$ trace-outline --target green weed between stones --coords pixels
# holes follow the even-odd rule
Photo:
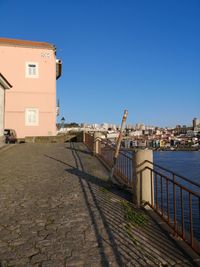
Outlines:
[[[126,221],[125,228],[127,234],[132,242],[140,248],[141,248],[142,254],[147,258],[151,259],[155,264],[155,266],[163,267],[161,266],[163,266],[161,262],[155,257],[149,253],[144,251],[142,246],[140,243],[140,241],[135,238],[132,232],[132,226],[135,225],[139,226],[143,226],[147,224],[148,220],[145,215],[137,211],[133,210],[133,208],[129,203],[125,201],[121,201],[121,205],[124,211],[124,217]]]
[[[132,206],[127,202],[122,200],[121,205],[124,211],[124,217],[126,221],[132,224],[139,226],[143,226],[147,223],[147,219],[144,215],[139,212],[133,210]]]
[[[127,233],[129,237],[135,245],[139,245],[138,241],[137,240],[134,236],[132,232],[132,226],[135,225],[140,226],[144,226],[147,222],[147,221],[146,217],[142,214],[138,212],[133,210],[133,208],[129,203],[125,201],[121,201],[121,205],[124,211],[124,218],[126,222],[125,227],[126,233]]]
[[[110,192],[108,188],[102,187],[100,189],[101,194],[102,192],[103,194],[105,199],[107,199],[107,201],[110,201],[111,195],[109,194]]]
[[[138,245],[138,243],[136,239],[134,237],[131,230],[131,223],[126,223],[125,228],[127,233],[129,237],[135,245]]]
[[[110,191],[106,188],[102,187],[101,189],[100,187],[100,191],[103,193],[108,193]]]

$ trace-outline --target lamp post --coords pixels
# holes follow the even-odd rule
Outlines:
[[[65,119],[66,118],[62,117],[61,122],[61,128],[64,129]]]

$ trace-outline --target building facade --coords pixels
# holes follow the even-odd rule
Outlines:
[[[0,143],[4,141],[3,135],[4,135],[5,113],[5,91],[6,89],[10,89],[12,86],[6,79],[3,75],[3,74],[0,73]]]
[[[57,114],[56,109],[56,79],[60,77],[61,73],[61,61],[56,59],[56,50],[54,45],[47,43],[10,39],[4,38],[0,38],[0,71],[3,72],[13,87],[9,90],[6,91],[5,104],[5,128],[10,128],[16,130],[18,138],[23,138],[27,136],[47,136],[56,135],[56,118]]]
[[[200,123],[200,122],[198,118],[194,118],[192,122],[193,124],[193,128],[198,127]]]

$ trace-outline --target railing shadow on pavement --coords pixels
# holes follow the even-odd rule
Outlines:
[[[92,205],[89,201],[88,197],[88,193],[86,191],[86,187],[83,183],[84,180],[88,182],[91,181],[95,182],[99,187],[100,185],[100,184],[97,177],[91,176],[87,173],[84,172],[65,162],[55,158],[48,155],[44,155],[44,156],[52,159],[64,164],[70,168],[65,170],[67,172],[77,176],[79,179],[80,185],[82,189],[84,197],[90,216],[92,223],[94,227],[96,238],[98,245],[100,252],[99,250],[102,259],[101,262],[102,262],[102,266],[106,266],[104,267],[110,266],[109,263],[108,259],[105,252],[104,251],[104,244],[103,246],[104,241],[97,225],[97,222],[93,213],[92,208],[91,210]],[[117,247],[113,246],[113,242],[111,242],[112,244],[112,248],[116,257],[116,260],[119,266],[122,266],[122,262],[121,262],[118,251],[115,251]],[[100,187],[105,189],[107,187],[107,183],[102,181],[101,185],[102,186]],[[75,159],[76,165],[78,164],[76,157]],[[111,239],[112,241],[112,236]]]
[[[80,185],[82,189],[84,197],[90,216],[92,223],[94,227],[96,238],[102,259],[102,266],[110,266],[109,263],[108,259],[105,252],[104,251],[104,245],[105,241],[102,237],[100,231],[98,227],[98,224],[95,217],[91,207],[92,207],[92,202],[91,204],[88,198],[88,193],[86,190],[86,186],[84,185],[84,181],[87,182],[87,186],[91,193],[91,187],[90,183],[95,183],[96,186],[106,190],[108,187],[108,183],[99,179],[98,177],[92,176],[89,174],[84,172],[65,162],[55,158],[48,155],[43,155],[46,157],[50,158],[59,162],[69,167],[70,168],[66,169],[67,172],[77,176],[79,179]],[[108,226],[107,230],[111,245],[112,245],[112,249],[116,258],[116,262],[117,262],[119,266],[122,266],[122,262],[119,256],[119,252],[117,251],[117,247],[115,246],[113,242],[113,238],[111,232],[110,233],[109,228]],[[78,162],[76,157],[74,158],[76,165],[77,166],[78,166]],[[94,203],[96,204],[96,202],[94,199]],[[72,149],[72,153],[74,152]],[[97,209],[99,210],[98,206]]]
[[[109,257],[107,254],[107,246],[109,246],[113,252],[116,262],[120,266],[168,266],[177,262],[181,262],[185,261],[185,256],[183,251],[179,247],[177,250],[177,245],[172,238],[168,237],[160,228],[157,222],[152,220],[142,227],[134,225],[129,225],[126,220],[124,215],[123,204],[124,198],[120,191],[116,188],[112,188],[108,182],[104,181],[97,177],[86,172],[82,161],[78,152],[83,152],[79,149],[73,149],[74,145],[70,144],[76,167],[60,160],[47,155],[44,155],[69,167],[65,170],[78,177],[95,232],[101,258],[102,266],[109,266]],[[99,223],[93,210],[94,205],[98,211],[104,226],[105,231],[103,234],[101,228],[99,228]],[[144,216],[147,216],[147,212],[143,211]],[[194,262],[191,266],[195,266]]]
[[[72,150],[86,154],[90,154],[92,153],[88,150],[78,149],[76,148],[66,147],[67,150],[71,150],[72,152]]]

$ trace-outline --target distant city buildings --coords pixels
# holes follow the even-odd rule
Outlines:
[[[200,122],[198,118],[194,118],[193,121],[193,128],[198,127],[200,124]]]
[[[174,127],[162,127],[145,125],[144,123],[138,123],[135,125],[131,124],[127,124],[124,131],[123,141],[122,143],[124,147],[129,148],[141,148],[164,149],[185,149],[183,148],[192,149],[200,149],[200,126],[199,121],[196,117],[192,122],[192,126],[181,125],[177,125]],[[62,133],[64,130],[65,132],[73,130],[76,131],[80,131],[93,132],[98,131],[102,133],[102,137],[106,138],[115,143],[119,135],[120,125],[105,123],[99,124],[95,123],[91,124],[81,123],[79,128],[70,128],[62,129]]]
[[[200,132],[200,120],[198,118],[194,118],[193,121],[193,129],[195,133],[196,133]]]

